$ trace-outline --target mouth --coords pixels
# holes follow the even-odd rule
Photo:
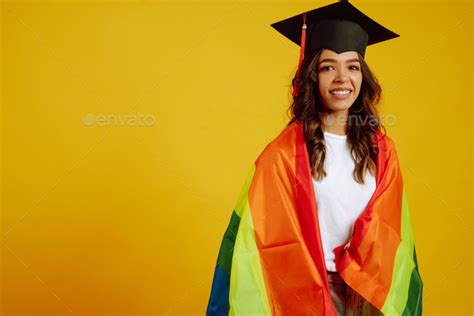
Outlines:
[[[329,90],[330,94],[337,95],[347,95],[351,93],[352,91],[352,89],[332,89],[334,90]]]
[[[333,90],[329,90],[329,93],[335,98],[339,100],[342,100],[347,98],[352,94],[353,90],[351,89],[331,89]]]

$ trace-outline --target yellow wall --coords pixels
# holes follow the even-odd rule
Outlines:
[[[268,26],[274,22],[332,1],[39,1],[1,0],[1,5],[2,159],[1,315],[204,315],[219,245],[248,168],[263,148],[284,127],[289,99],[289,84],[298,60],[298,48]],[[424,315],[471,315],[472,237],[472,90],[472,1],[355,1],[354,5],[399,34],[400,38],[367,49],[366,59],[383,86],[382,114],[397,118],[387,131],[396,142],[409,200],[420,271],[425,284]],[[132,116],[147,118],[140,127]],[[102,118],[117,118],[123,121],[103,123]]]

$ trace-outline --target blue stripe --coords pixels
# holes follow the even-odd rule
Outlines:
[[[216,265],[212,286],[211,295],[208,304],[206,315],[209,316],[219,316],[228,315],[229,309],[229,303],[228,299],[229,297],[230,275],[219,267],[219,265]]]

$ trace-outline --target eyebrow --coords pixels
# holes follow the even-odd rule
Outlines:
[[[326,58],[328,59],[324,59],[320,61],[320,64],[324,62],[338,62],[334,59],[330,59]],[[359,62],[359,63],[361,62],[357,59],[349,59],[351,60],[347,60],[346,63],[355,62]]]

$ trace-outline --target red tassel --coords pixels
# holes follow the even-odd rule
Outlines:
[[[306,22],[306,13],[303,13],[303,21],[301,37],[300,46],[300,53],[297,72],[296,74],[296,78],[295,83],[293,89],[293,97],[296,97],[298,94],[298,85],[301,69],[301,65],[304,58],[305,45],[306,39],[306,27],[307,29]]]

